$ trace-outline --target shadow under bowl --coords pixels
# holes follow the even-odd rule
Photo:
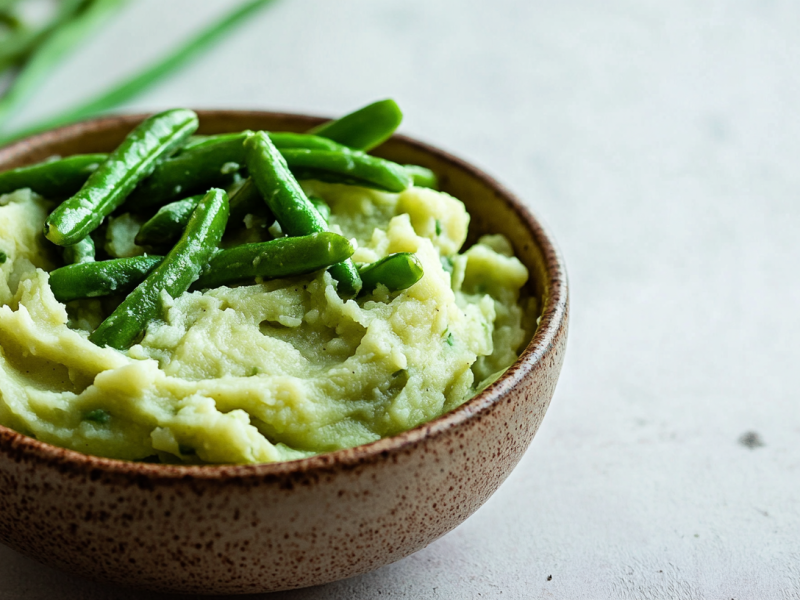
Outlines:
[[[437,172],[442,189],[463,201],[471,215],[470,240],[483,233],[502,233],[510,239],[517,255],[531,272],[530,291],[540,300],[541,318],[538,329],[517,362],[498,381],[454,411],[410,431],[366,445],[290,462],[257,465],[177,466],[125,462],[80,454],[43,443],[0,426],[0,542],[44,563],[97,580],[160,591],[192,593],[255,593],[317,585],[376,569],[419,550],[460,524],[494,493],[526,451],[552,398],[561,367],[567,341],[568,295],[565,264],[549,232],[516,197],[478,169],[438,149],[403,136],[395,136],[374,153],[398,162],[420,164]],[[145,114],[102,118],[46,132],[0,149],[0,170],[31,164],[51,156],[112,150]],[[263,111],[199,111],[201,134],[246,130],[305,131],[323,119]]]

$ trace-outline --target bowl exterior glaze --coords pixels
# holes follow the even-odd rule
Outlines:
[[[131,463],[88,456],[47,445],[0,426],[0,541],[42,562],[91,578],[159,591],[194,593],[254,593],[310,586],[356,575],[396,561],[422,548],[461,523],[490,497],[520,460],[540,424],[554,392],[566,346],[568,314],[567,282],[563,261],[550,236],[519,200],[483,173],[437,149],[397,135],[376,152],[399,162],[426,165],[440,174],[442,188],[464,201],[472,216],[471,237],[487,232],[505,233],[532,274],[531,288],[544,302],[539,329],[523,354],[502,378],[460,408],[414,430],[364,446],[292,462],[265,465],[189,467]],[[33,163],[52,155],[111,150],[144,115],[104,118],[47,132],[0,150],[0,170]],[[201,133],[259,129],[304,131],[321,120],[313,117],[249,111],[200,111]]]

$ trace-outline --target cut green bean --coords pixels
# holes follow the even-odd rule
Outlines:
[[[65,264],[78,264],[95,262],[95,245],[90,235],[75,244],[64,247],[62,253]]]
[[[400,124],[403,116],[401,110],[394,100],[386,99],[371,104],[333,121],[329,121],[311,129],[309,133],[328,138],[346,146],[360,150],[368,151],[386,141],[394,132]]]
[[[144,180],[133,192],[127,200],[127,205],[132,209],[136,210],[160,205],[182,195],[201,193],[212,187],[226,187],[232,183],[235,175],[244,165],[244,154],[242,144],[248,132],[219,136],[217,140],[200,144],[190,151],[182,152],[176,156],[164,161],[155,168],[151,176]]]
[[[297,237],[287,237],[269,241],[238,246],[215,254],[201,276],[193,285],[193,289],[203,289],[261,278],[265,280],[301,275],[323,269],[349,258],[354,250],[349,241],[341,236],[330,232],[325,232]],[[139,256],[92,263],[66,266],[50,272],[50,286],[57,300],[62,303],[82,298],[93,298],[131,292],[164,260],[162,256]]]
[[[284,158],[265,133],[261,132],[248,136],[244,144],[247,165],[251,176],[265,201],[281,226],[282,230],[290,236],[297,236],[326,231],[327,223],[306,196],[299,184],[289,170]],[[355,296],[361,289],[360,277],[351,260],[332,266],[330,273],[339,283],[337,290],[342,297]]]
[[[300,186],[289,170],[285,159],[263,131],[248,136],[244,144],[246,161],[251,177],[260,193],[280,224],[284,232],[291,236],[305,235],[326,230],[326,222],[308,199]]]
[[[364,186],[391,192],[400,192],[411,186],[412,179],[403,166],[393,162],[356,151],[348,152],[337,152],[296,149],[289,149],[281,151],[293,175],[298,179],[314,179],[330,182]]]
[[[153,246],[162,245],[170,242],[179,237],[186,226],[194,210],[202,199],[204,195],[196,195],[182,200],[176,201],[161,207],[155,215],[142,225],[134,240],[136,244],[142,246],[148,245]]]
[[[107,158],[108,154],[82,154],[44,162],[29,166],[21,167],[0,173],[0,194],[10,193],[18,189],[29,188],[35,192],[47,198],[54,199],[74,195],[83,185],[89,177]]]
[[[89,32],[105,20],[110,14],[121,6],[122,0],[95,0],[86,4],[86,8],[73,18],[66,21],[44,40],[26,62],[14,81],[0,101],[0,126],[33,95],[57,63],[64,59],[80,42],[84,40]]]
[[[323,137],[305,133],[277,132],[266,132],[271,140],[279,150],[294,149],[319,150],[330,151],[346,151],[351,149],[332,140]]]
[[[411,176],[414,186],[434,189],[438,189],[438,178],[433,171],[424,167],[416,165],[404,165],[406,172]]]
[[[243,143],[251,131],[210,136],[185,148],[176,156],[160,164],[149,178],[142,182],[131,195],[128,202],[132,208],[141,209],[160,205],[181,195],[204,192],[211,187],[226,187],[231,184],[236,173],[243,169],[245,161]],[[349,152],[347,148],[326,139],[306,134],[282,133],[266,133],[282,152],[291,150],[306,149]]]
[[[219,138],[223,135],[236,135],[234,134],[227,134],[211,135],[197,134],[189,137],[182,147],[175,153],[178,155],[189,150],[193,150],[204,145],[210,141],[213,143],[212,138]]]
[[[166,57],[149,66],[142,71],[88,102],[68,110],[35,125],[0,139],[0,144],[7,143],[13,140],[69,123],[82,120],[113,109],[138,95],[190,62],[220,40],[237,26],[249,20],[255,12],[275,0],[252,0],[237,7],[220,19],[215,19],[209,27],[179,47]]]
[[[363,282],[362,295],[373,291],[381,284],[387,287],[390,292],[400,291],[409,288],[423,277],[423,268],[418,258],[412,253],[403,252],[390,255],[371,264],[359,268],[359,272]]]
[[[321,232],[305,236],[295,237],[286,237],[264,242],[240,245],[221,252],[212,257],[207,269],[193,287],[197,289],[213,288],[258,277],[265,279],[274,279],[305,274],[326,268],[349,259],[355,250],[346,238],[332,232]]]
[[[296,148],[337,151],[349,149],[347,147],[326,138],[304,133],[280,132],[266,132],[278,149]],[[243,140],[253,131],[243,131],[245,132],[192,136],[180,150],[180,154],[235,139]]]
[[[54,243],[62,246],[73,244],[84,238],[101,223],[104,218],[119,206],[138,183],[153,171],[156,165],[196,130],[198,124],[197,115],[192,111],[184,109],[173,109],[153,116],[145,120],[130,133],[122,143],[90,177],[78,193],[62,203],[48,218],[44,227],[45,236]]]
[[[153,217],[142,225],[135,239],[136,244],[156,246],[166,244],[179,237],[186,225],[194,208],[203,196],[199,195],[182,200],[172,202],[161,207]],[[244,182],[230,197],[230,216],[228,222],[228,229],[241,225],[246,216],[251,213],[269,220],[274,218],[251,178],[247,178]],[[327,210],[323,215],[327,222],[330,211],[324,201],[311,199],[320,212]]]
[[[103,261],[68,265],[51,272],[49,283],[55,297],[58,301],[65,303],[76,299],[100,297],[116,294],[127,294],[139,285],[161,262],[164,257],[158,256],[137,256]]]
[[[90,336],[89,340],[100,346],[110,346],[121,350],[129,347],[142,333],[146,327],[157,315],[161,306],[161,294],[165,292],[174,298],[183,294],[200,275],[203,267],[217,250],[229,216],[228,195],[221,189],[211,189],[195,209],[182,237],[157,268],[150,273],[147,277]]]

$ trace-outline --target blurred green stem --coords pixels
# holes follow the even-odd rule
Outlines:
[[[124,0],[94,0],[87,3],[84,9],[78,14],[65,22],[42,41],[26,62],[5,95],[0,101],[0,127],[4,126],[13,113],[34,94],[57,64],[62,60],[86,38],[87,34],[98,26],[114,11],[120,8]]]
[[[24,25],[4,38],[0,47],[0,72],[19,64],[25,59],[45,40],[55,31],[68,21],[86,4],[86,0],[60,0],[57,5],[56,14],[44,25],[34,28]],[[8,12],[18,2],[15,0],[0,0],[0,11]]]
[[[258,10],[275,0],[250,0],[215,22],[201,33],[176,49],[166,57],[104,93],[82,105],[76,107],[29,127],[0,138],[0,145],[42,131],[88,118],[112,109],[140,94],[182,67],[218,42],[228,33]],[[2,124],[2,114],[0,110],[0,124]]]

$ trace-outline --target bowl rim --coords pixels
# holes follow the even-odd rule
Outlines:
[[[566,327],[568,315],[568,279],[563,257],[549,229],[518,197],[492,177],[464,160],[432,145],[401,134],[394,134],[391,139],[434,156],[456,168],[465,171],[503,198],[532,234],[532,240],[541,251],[547,276],[541,319],[534,335],[524,350],[503,376],[459,407],[433,420],[399,434],[355,447],[342,449],[301,459],[269,463],[202,465],[170,465],[129,461],[95,456],[56,446],[30,437],[0,425],[0,454],[35,456],[39,461],[73,469],[141,477],[150,480],[204,480],[284,478],[320,474],[336,469],[353,469],[371,462],[384,459],[429,439],[441,435],[499,403],[555,349],[557,338]],[[56,128],[15,141],[0,149],[0,163],[27,152],[30,148],[61,140],[77,139],[88,131],[100,131],[112,125],[128,124],[132,126],[154,113],[108,115]],[[314,124],[328,120],[322,117],[293,113],[253,110],[196,110],[200,119],[217,117],[290,119]]]

